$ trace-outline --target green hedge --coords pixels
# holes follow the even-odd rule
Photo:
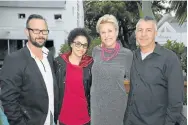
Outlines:
[[[181,62],[182,68],[187,74],[187,54],[185,52],[185,45],[182,43],[177,42],[175,41],[167,40],[167,42],[168,43],[164,44],[164,47],[170,50],[171,50],[176,53],[176,54],[179,58]]]

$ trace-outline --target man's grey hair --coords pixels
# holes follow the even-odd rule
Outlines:
[[[137,23],[136,26],[136,31],[138,27],[138,26],[141,21],[152,21],[154,24],[155,29],[157,32],[157,24],[156,20],[151,17],[147,16],[145,16],[145,17],[140,19]]]
[[[35,19],[40,19],[45,21],[47,27],[48,27],[47,24],[46,20],[43,16],[36,14],[31,14],[28,18],[26,24],[26,28],[30,28],[29,25],[30,20]]]

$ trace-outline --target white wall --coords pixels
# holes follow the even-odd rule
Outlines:
[[[161,25],[162,26],[158,29],[157,38],[156,36],[156,41],[163,45],[164,44],[168,41],[166,40],[172,40],[178,42],[184,43],[185,46],[187,46],[187,32],[184,28],[186,27],[176,27],[179,29],[177,29],[173,27],[172,26],[172,25],[176,26],[178,26],[178,22],[177,25],[174,24],[170,25],[169,22],[165,22],[165,23]],[[185,22],[182,26],[185,25],[183,26],[187,26],[187,25]]]
[[[67,1],[66,4],[66,12],[65,10],[64,15],[65,19],[64,17],[64,23],[67,25],[64,25],[65,33],[65,35],[66,39],[68,35],[71,30],[77,27],[78,27],[77,22],[77,1]]]
[[[25,27],[26,21],[29,15],[32,14],[39,14],[45,17],[47,21],[50,28],[56,28],[61,29],[63,25],[60,27],[56,27],[57,25],[56,21],[54,19],[54,14],[63,14],[64,9],[56,9],[40,8],[42,9],[38,8],[39,9],[35,8],[9,8],[3,7],[1,8],[0,9],[0,27],[8,27],[23,28]],[[20,13],[24,13],[26,14],[26,18],[24,19],[18,19],[18,14]]]
[[[63,13],[64,10],[60,9],[50,9],[46,8],[41,9],[33,8],[0,8],[0,17],[3,17],[1,18],[0,19],[0,39],[27,39],[25,33],[24,35],[24,30],[26,26],[26,21],[29,15],[33,13],[42,15],[47,21],[49,27],[50,33],[47,39],[54,40],[54,46],[56,47],[60,46],[61,43],[64,42],[64,22],[62,21],[58,21],[54,20],[54,14],[62,14],[62,18],[64,18]],[[26,18],[24,19],[18,19],[18,14],[20,13],[24,13],[26,14]],[[61,40],[62,40],[60,44],[60,42],[57,42]]]
[[[157,36],[155,40],[160,44],[162,45],[166,43],[167,40],[176,40],[176,42],[183,42],[186,47],[187,45],[187,33],[186,32],[184,33],[179,33],[165,32],[158,32]]]
[[[60,38],[60,43],[58,40],[56,44],[58,44],[55,46],[56,50],[58,50],[59,52],[60,48],[60,45],[64,43],[64,41],[66,41],[69,34],[71,30],[72,30],[77,27],[84,27],[84,21],[83,17],[84,19],[83,14],[84,16],[83,9],[83,5],[81,4],[82,2],[83,1],[79,0],[80,4],[79,2],[80,6],[79,10],[80,12],[79,11],[80,15],[79,13],[80,18],[79,16],[80,21],[79,22],[81,23],[77,24],[77,1],[70,1],[68,0],[66,3],[66,11],[63,11],[63,18],[64,26],[63,24],[64,34],[64,38],[62,41]]]
[[[80,24],[77,24],[77,1],[67,1],[65,6],[65,10],[60,8],[56,9],[57,8],[26,8],[8,7],[0,7],[0,39],[27,39],[24,33],[24,30],[26,25],[26,21],[29,15],[32,14],[39,14],[46,18],[50,32],[48,39],[53,40],[56,51],[56,57],[59,52],[61,44],[63,44],[67,38],[68,35],[70,31],[80,25]],[[60,22],[58,19],[58,21],[54,19],[54,14],[62,14],[62,19]],[[23,13],[27,15],[26,16],[25,19],[18,19],[18,15],[19,13]],[[82,9],[82,13],[79,15],[83,17],[83,11]],[[81,23],[83,26],[83,22]]]

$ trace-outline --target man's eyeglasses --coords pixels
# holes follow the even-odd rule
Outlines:
[[[48,35],[49,34],[49,30],[44,30],[34,29],[28,28],[26,29],[30,30],[35,34],[40,34],[41,31],[43,35]]]
[[[88,43],[83,44],[79,42],[72,42],[74,43],[76,47],[80,48],[82,45],[84,49],[87,49],[88,47]]]

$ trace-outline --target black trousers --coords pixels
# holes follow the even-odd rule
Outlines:
[[[59,123],[59,125],[65,125],[67,124]],[[83,124],[86,125],[90,125],[90,121],[89,123]]]

